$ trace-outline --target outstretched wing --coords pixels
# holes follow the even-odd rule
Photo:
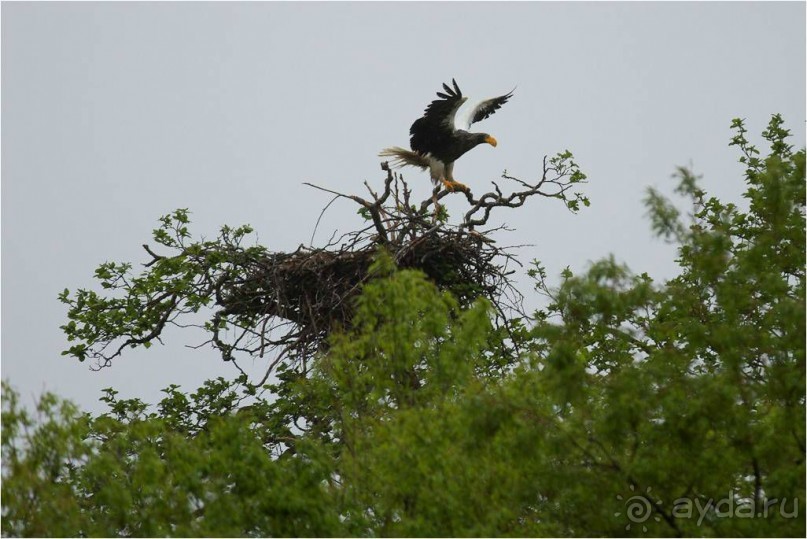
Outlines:
[[[424,115],[413,123],[410,129],[410,141],[412,149],[416,151],[427,152],[431,151],[435,139],[453,135],[454,129],[454,123],[456,112],[466,100],[454,79],[452,79],[453,89],[444,83],[443,88],[445,92],[437,92],[438,99],[431,102],[425,110]]]
[[[466,130],[474,123],[484,120],[501,108],[512,96],[515,88],[507,94],[482,101],[478,104],[467,114],[466,119],[467,124],[463,126]]]

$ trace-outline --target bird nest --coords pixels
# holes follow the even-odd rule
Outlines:
[[[492,297],[498,292],[503,269],[495,263],[499,250],[489,244],[479,235],[451,229],[435,228],[410,241],[378,243],[377,238],[349,244],[337,250],[300,247],[292,253],[271,253],[262,258],[246,278],[225,285],[226,293],[220,303],[224,308],[221,313],[227,315],[261,312],[266,315],[276,316],[316,332],[349,326],[353,311],[353,298],[360,290],[362,283],[371,276],[369,269],[378,256],[380,248],[389,253],[399,268],[420,270],[441,289],[451,291],[464,305],[481,296]]]

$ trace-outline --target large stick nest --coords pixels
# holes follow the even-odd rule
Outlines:
[[[436,225],[424,231],[412,229],[407,237],[380,242],[378,235],[360,234],[337,250],[329,248],[316,249],[301,247],[291,253],[271,253],[259,260],[246,278],[228,283],[223,288],[220,316],[254,313],[277,317],[291,322],[316,334],[329,331],[335,327],[348,327],[352,318],[353,297],[360,291],[361,284],[369,277],[369,269],[382,246],[392,255],[398,267],[417,269],[425,273],[440,289],[451,291],[464,305],[481,296],[492,298],[499,294],[505,275],[494,261],[502,253],[480,234]]]

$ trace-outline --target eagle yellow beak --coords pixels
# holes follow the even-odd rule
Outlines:
[[[494,137],[490,136],[488,136],[485,138],[485,142],[486,142],[494,147],[498,146],[497,145],[497,141]]]

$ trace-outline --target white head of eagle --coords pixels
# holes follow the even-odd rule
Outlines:
[[[495,147],[497,143],[496,139],[487,133],[469,133],[470,126],[488,117],[498,110],[513,95],[513,91],[501,96],[483,100],[470,109],[458,119],[457,112],[460,107],[469,97],[463,96],[456,82],[452,79],[453,89],[444,83],[443,88],[446,92],[437,92],[438,99],[431,102],[425,110],[424,115],[413,123],[410,129],[410,143],[411,151],[398,147],[385,148],[378,156],[392,158],[392,166],[397,167],[408,165],[430,170],[431,179],[436,184],[441,181],[448,190],[465,190],[468,188],[453,179],[453,166],[455,161],[468,151],[482,143],[488,143]]]

